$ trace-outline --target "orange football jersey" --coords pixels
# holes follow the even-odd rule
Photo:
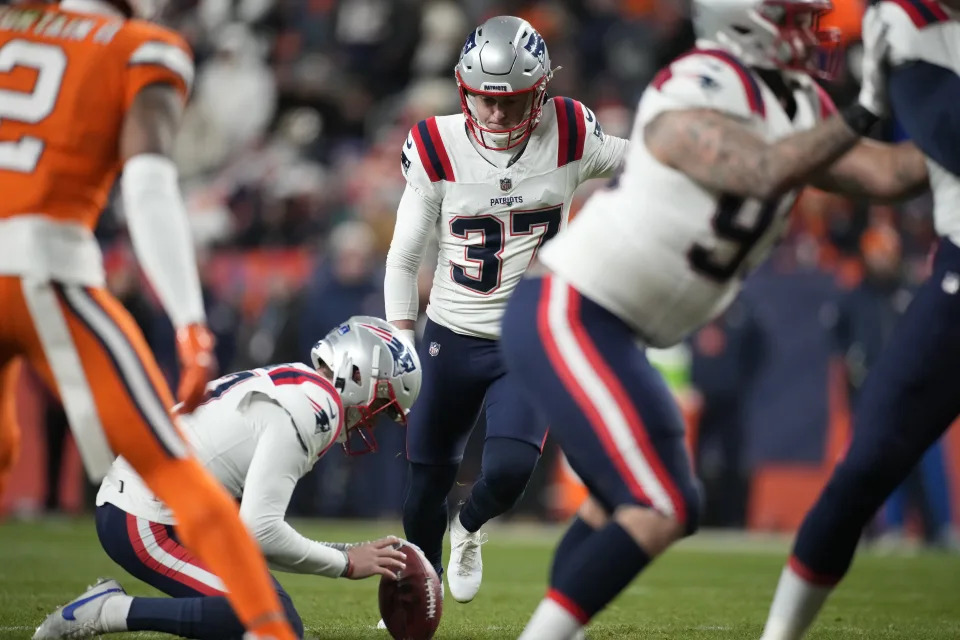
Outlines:
[[[54,3],[0,7],[0,219],[27,214],[40,214],[93,229],[121,167],[119,140],[125,114],[140,90],[153,83],[171,83],[186,99],[193,77],[193,63],[188,47],[178,35],[156,24],[110,16],[66,11]]]

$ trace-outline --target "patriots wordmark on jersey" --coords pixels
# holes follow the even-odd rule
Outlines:
[[[761,262],[786,230],[787,216],[798,194],[794,191],[768,202],[729,196],[709,189],[655,159],[644,146],[643,128],[662,112],[672,109],[708,108],[736,116],[766,140],[774,140],[811,127],[835,109],[823,90],[804,72],[785,72],[793,84],[797,110],[790,118],[772,91],[738,60],[723,50],[694,50],[675,61],[659,73],[641,98],[622,174],[606,189],[593,195],[567,231],[541,251],[541,260],[554,272],[632,326],[652,346],[665,347],[674,344],[699,325],[722,311],[739,291],[743,276]],[[629,279],[615,274],[630,274]]]
[[[401,150],[401,168],[409,186],[399,207],[396,229],[387,264],[386,298],[388,320],[417,319],[416,274],[428,233],[435,228],[439,241],[439,256],[427,313],[432,320],[461,334],[493,339],[499,337],[499,322],[508,297],[543,244],[566,225],[575,189],[587,179],[612,176],[623,159],[628,141],[604,133],[594,113],[576,100],[556,96],[545,103],[541,120],[514,158],[499,165],[490,159],[494,153],[510,157],[511,151],[483,151],[468,132],[463,114],[427,118],[413,127]]]

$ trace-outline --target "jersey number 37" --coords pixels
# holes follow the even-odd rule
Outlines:
[[[466,241],[479,234],[481,242],[465,246],[465,261],[473,265],[451,265],[451,277],[456,283],[468,289],[484,295],[492,293],[500,287],[503,263],[503,255],[508,237],[531,235],[540,228],[540,236],[529,260],[531,261],[543,243],[555,236],[561,228],[563,205],[559,205],[542,209],[525,211],[510,211],[509,236],[505,233],[506,226],[501,218],[493,215],[455,217],[450,222],[450,234]],[[475,276],[468,272],[466,266],[474,266]]]

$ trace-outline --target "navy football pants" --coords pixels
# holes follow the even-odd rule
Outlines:
[[[169,599],[135,598],[128,621],[131,630],[151,630],[183,635],[200,640],[240,640],[245,630],[226,600],[221,581],[181,544],[173,527],[136,517],[107,502],[96,509],[97,532],[102,546],[110,558],[133,576],[178,600],[184,606],[170,606]],[[288,619],[300,638],[303,634],[303,625],[290,597],[274,577],[274,584]]]
[[[683,421],[677,405],[659,373],[648,361],[633,332],[621,319],[583,296],[556,276],[524,279],[513,294],[504,317],[502,343],[508,367],[547,422],[570,463],[594,497],[611,513],[620,505],[635,504],[649,506],[684,523],[689,534],[696,530],[701,508],[701,498],[685,446]]]
[[[895,488],[900,485],[925,452],[946,430],[960,414],[960,247],[942,238],[934,260],[933,273],[923,285],[895,329],[888,345],[867,377],[854,409],[853,438],[848,451],[801,527],[790,562],[796,572],[814,583],[833,584],[841,579],[849,567],[863,528]]]
[[[461,335],[428,319],[419,350],[423,373],[421,390],[414,409],[409,415],[407,431],[407,457],[410,462],[435,465],[460,463],[470,434],[484,405],[486,410],[486,438],[503,437],[522,441],[542,449],[546,434],[546,426],[539,421],[532,407],[520,391],[519,383],[506,370],[499,341]]]

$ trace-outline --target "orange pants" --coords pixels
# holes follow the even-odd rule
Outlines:
[[[285,620],[282,607],[272,585],[264,559],[240,521],[233,500],[191,455],[169,412],[174,400],[138,327],[120,303],[105,290],[0,275],[0,369],[16,356],[24,356],[62,401],[88,472],[95,477],[106,471],[103,464],[111,452],[125,457],[155,494],[174,511],[181,540],[209,565],[225,584],[237,615],[249,630],[280,640],[292,640],[296,637]]]

